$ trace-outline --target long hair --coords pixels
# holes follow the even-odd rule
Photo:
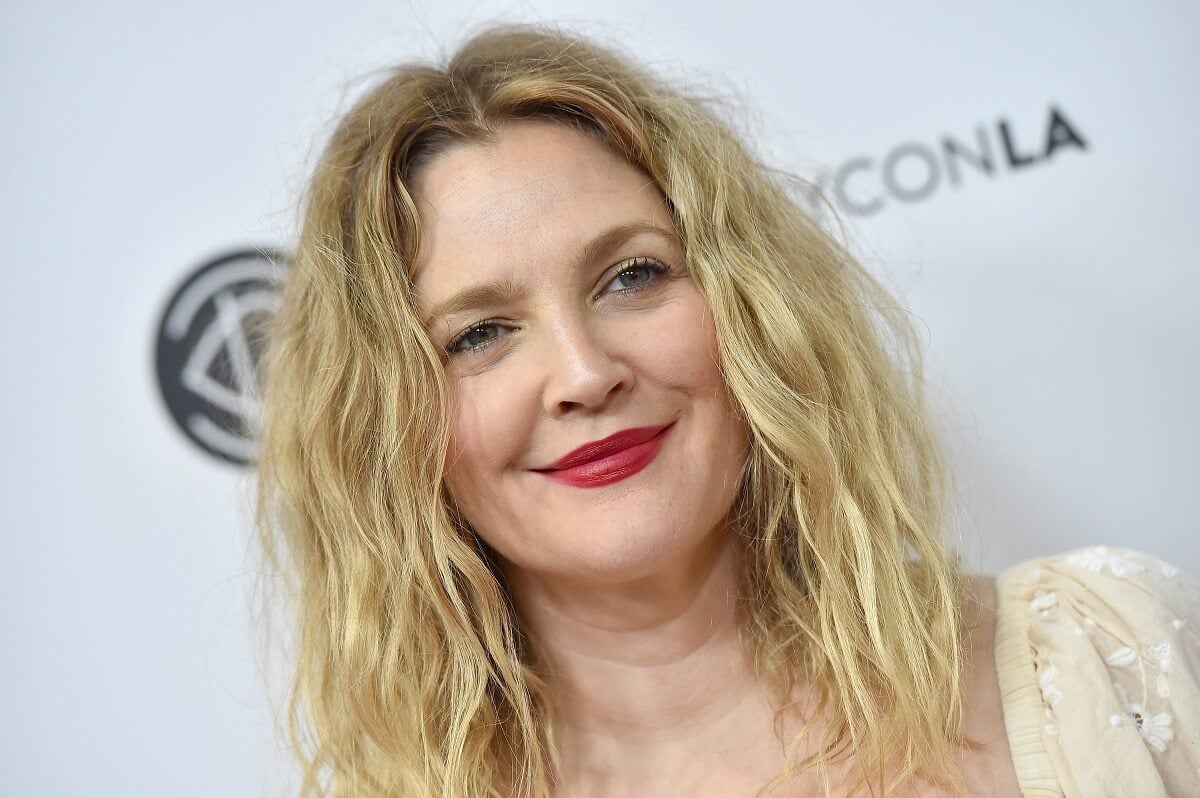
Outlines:
[[[287,727],[303,770],[303,795],[467,797],[550,794],[557,770],[550,690],[532,667],[517,616],[501,581],[444,488],[449,428],[448,394],[441,356],[421,327],[409,274],[422,236],[410,184],[415,171],[449,146],[492,141],[514,119],[549,118],[591,133],[655,181],[667,199],[693,279],[712,308],[724,378],[750,432],[750,451],[733,517],[744,554],[744,634],[748,656],[782,708],[802,682],[816,686],[821,703],[794,743],[821,719],[821,744],[803,760],[796,753],[780,779],[815,766],[829,789],[828,766],[854,753],[853,793],[877,783],[885,794],[912,776],[955,788],[962,783],[954,760],[963,741],[962,667],[965,576],[942,537],[949,483],[923,398],[920,341],[888,292],[798,205],[779,176],[754,157],[709,103],[645,72],[612,50],[547,27],[501,26],[478,33],[441,65],[405,64],[391,71],[343,117],[317,164],[306,194],[295,260],[268,335],[256,510],[267,563],[286,575],[296,635]]]

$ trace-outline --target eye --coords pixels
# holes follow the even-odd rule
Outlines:
[[[599,295],[629,295],[647,288],[670,272],[670,267],[654,258],[642,256],[625,261],[617,273],[605,286]],[[510,328],[503,324],[491,321],[480,321],[470,326],[454,337],[446,347],[447,355],[473,355],[479,353],[500,339]]]
[[[480,322],[470,327],[456,337],[447,345],[446,350],[448,354],[465,353],[473,353],[484,349],[500,337],[500,331],[504,329],[501,325],[491,322]]]
[[[669,267],[653,258],[645,257],[638,257],[628,261],[612,280],[604,288],[618,286],[613,293],[624,293],[637,291],[654,282],[669,271]],[[602,295],[609,291],[601,291]]]

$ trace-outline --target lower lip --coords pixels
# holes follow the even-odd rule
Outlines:
[[[565,469],[537,472],[550,479],[573,487],[590,488],[606,486],[629,478],[646,468],[656,457],[672,424],[646,442],[627,448],[602,459]]]

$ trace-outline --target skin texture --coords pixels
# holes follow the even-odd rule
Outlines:
[[[678,243],[657,233],[640,233],[621,246],[585,264],[579,257],[586,244],[614,224],[651,222],[673,236],[673,226],[658,188],[644,175],[583,134],[548,122],[515,125],[493,147],[464,146],[442,154],[419,175],[416,192],[423,225],[422,256],[414,274],[423,313],[462,289],[493,280],[508,280],[523,287],[517,296],[436,320],[429,329],[439,347],[483,319],[496,324],[476,332],[470,343],[489,341],[483,350],[450,354],[447,366],[455,408],[448,485],[452,495],[479,534],[516,570],[541,578],[613,585],[656,574],[714,533],[733,502],[746,452],[746,431],[736,419],[716,359],[716,339],[706,302],[688,277]],[[613,485],[588,490],[559,484],[530,469],[549,464],[580,445],[627,428],[673,423],[657,459],[641,473]],[[656,277],[644,266],[615,279],[632,257],[652,258],[671,267],[671,274]]]
[[[707,303],[690,279],[662,194],[647,176],[583,133],[546,120],[512,123],[493,143],[460,145],[435,156],[416,176],[414,191],[422,224],[421,257],[412,270],[418,303],[433,342],[452,351],[446,359],[454,411],[447,485],[454,501],[493,551],[556,698],[557,743],[564,768],[558,796],[751,796],[785,766],[783,746],[774,733],[774,711],[745,660],[735,613],[738,555],[725,526],[747,454],[747,429],[737,417],[718,365],[715,333]],[[534,472],[579,446],[626,428],[673,423],[654,462],[631,478],[598,489],[566,486]],[[492,281],[508,285],[507,294],[450,315],[429,316],[462,290]],[[640,232],[602,253],[582,254],[590,241],[614,225],[626,223],[655,224],[667,233]],[[816,794],[808,774],[771,795]],[[986,736],[995,738],[997,715],[980,714]],[[670,270],[658,276],[632,258],[649,258]],[[987,781],[979,794],[1005,795],[1002,782]],[[796,698],[801,712],[812,697],[803,691]],[[982,700],[998,709],[998,697],[984,691]]]

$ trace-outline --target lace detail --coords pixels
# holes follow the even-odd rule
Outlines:
[[[1027,795],[1132,795],[1163,798],[1194,794],[1200,777],[1200,641],[1194,631],[1200,621],[1200,583],[1176,567],[1138,551],[1096,545],[1019,566],[998,577],[1000,607],[997,638],[997,661],[1014,764]],[[1057,778],[1059,790],[1048,788]]]

